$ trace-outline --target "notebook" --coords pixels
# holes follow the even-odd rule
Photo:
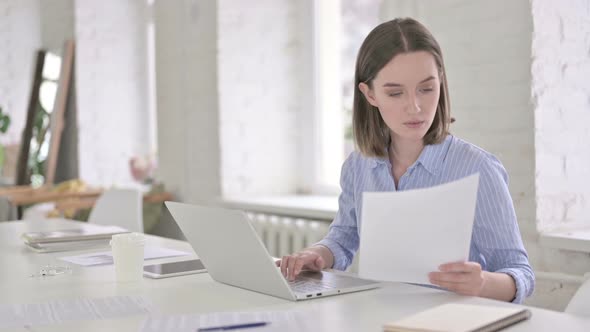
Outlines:
[[[456,303],[448,303],[426,310],[405,318],[384,325],[384,332],[443,332],[486,332],[497,331],[506,327],[527,319],[532,315],[528,309],[520,307],[500,307],[485,305],[462,304]]]
[[[129,231],[123,228],[116,226],[105,226],[89,224],[85,224],[81,228],[61,230],[40,232],[31,232],[23,233],[22,237],[26,244],[48,243],[57,242],[91,240],[106,239],[110,239],[113,235],[123,233],[128,233]]]

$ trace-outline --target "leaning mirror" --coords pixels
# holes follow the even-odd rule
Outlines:
[[[41,50],[37,52],[36,62],[26,122],[22,137],[18,163],[16,185],[30,185],[38,187],[44,184],[53,184],[61,134],[64,126],[63,118],[68,96],[73,60],[73,42],[68,40],[65,44],[61,55]]]

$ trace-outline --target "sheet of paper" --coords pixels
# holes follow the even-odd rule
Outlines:
[[[200,328],[225,326],[230,325],[263,322],[269,323],[267,325],[258,327],[251,330],[258,332],[281,331],[312,331],[315,327],[309,322],[313,322],[313,314],[309,312],[309,317],[306,317],[305,313],[301,311],[267,311],[263,312],[223,312],[203,314],[189,314],[177,315],[151,316],[145,319],[140,328],[140,332],[193,332]]]
[[[0,305],[0,329],[36,326],[62,323],[69,321],[108,319],[118,318],[133,315],[153,313],[153,307],[151,303],[142,297],[134,296],[117,296],[115,297],[93,298],[80,298],[64,300],[57,300],[41,303],[37,303],[6,305]]]
[[[428,272],[438,271],[438,266],[444,263],[468,260],[479,178],[479,174],[475,174],[457,181],[430,188],[395,192],[364,192],[363,200],[359,268],[359,276],[366,278],[387,281],[397,281],[428,284]]]
[[[106,251],[104,252],[100,252],[71,256],[61,257],[60,260],[83,266],[87,266],[104,265],[113,264],[113,260],[112,251]],[[144,256],[144,260],[168,257],[173,257],[190,255],[190,253],[176,250],[158,247],[151,247],[145,247]]]

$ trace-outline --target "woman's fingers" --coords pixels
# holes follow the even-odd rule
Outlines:
[[[464,283],[468,282],[471,278],[468,273],[446,272],[432,272],[428,275],[431,282],[437,284],[441,282],[450,283]]]
[[[300,258],[296,259],[292,267],[289,272],[289,280],[293,281],[296,277],[301,271],[305,263],[303,258],[302,257],[298,257]]]
[[[322,256],[318,255],[316,259],[315,257],[314,263],[313,266],[314,264],[313,270],[318,271],[319,271],[325,268],[325,262]]]
[[[280,267],[282,275],[286,278],[287,276],[288,270],[288,266],[289,262],[292,258],[292,256],[286,255],[287,256],[283,256],[280,265]]]
[[[318,271],[324,268],[325,264],[324,260],[319,254],[311,252],[301,252],[291,255],[283,256],[281,260],[276,263],[280,267],[282,275],[289,280],[294,280],[297,275],[301,272],[304,267],[311,270]]]
[[[473,262],[451,262],[453,263],[449,263],[443,264],[439,266],[439,270],[443,272],[471,272],[479,270],[481,271],[481,266],[479,263]]]
[[[288,280],[293,280],[295,277],[295,272],[294,274],[295,266],[299,260],[300,261],[301,261],[301,257],[297,256],[292,256],[290,260],[289,259],[289,264],[287,268],[288,272],[287,277]]]
[[[428,275],[430,282],[443,288],[465,295],[478,296],[483,286],[484,280],[480,263],[473,262],[453,262],[440,265],[439,267],[439,271],[429,273]]]

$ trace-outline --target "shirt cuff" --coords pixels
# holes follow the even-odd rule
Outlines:
[[[327,238],[324,239],[313,245],[320,245],[328,248],[332,252],[334,260],[334,263],[332,268],[336,270],[340,270],[344,271],[350,264],[349,260],[348,260],[346,252],[337,242]]]
[[[521,270],[514,268],[504,268],[506,269],[501,269],[494,272],[500,273],[504,273],[511,276],[515,282],[516,290],[515,298],[511,301],[512,303],[521,304],[529,294],[530,287],[529,287],[527,278],[525,274]]]

